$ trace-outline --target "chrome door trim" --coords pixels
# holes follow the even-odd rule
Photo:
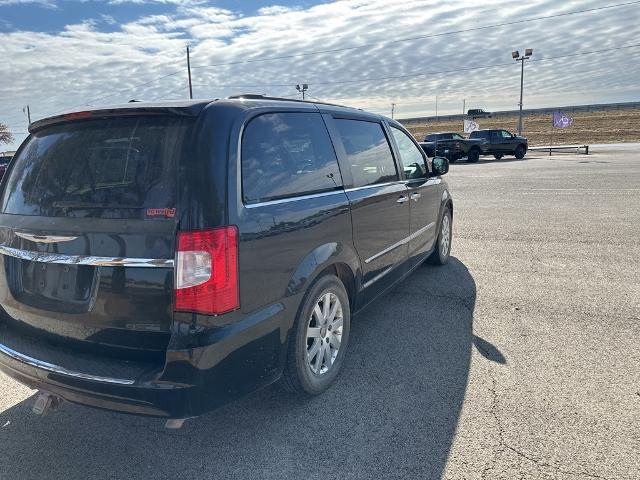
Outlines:
[[[252,203],[245,203],[243,207],[250,209],[264,206],[281,204],[303,200],[316,198],[334,195],[339,194],[344,194],[345,190],[341,187],[340,189],[332,190],[330,191],[304,195],[300,195],[278,199],[275,200],[263,201]]]
[[[397,185],[395,184],[402,185],[406,183],[398,180],[394,180],[394,181],[368,185],[357,187],[351,187],[344,190],[346,193],[357,191],[375,188],[378,187],[384,187],[386,186]]]
[[[4,354],[13,359],[30,366],[50,372],[70,377],[106,383],[122,385],[130,385],[134,384],[135,380],[106,377],[98,376],[69,370],[63,367],[52,364],[26,355],[16,351],[4,345],[0,344],[0,353]]]
[[[37,252],[9,247],[0,244],[0,253],[9,256],[21,259],[46,263],[79,265],[100,266],[148,267],[164,267],[169,268],[174,266],[174,259],[158,259],[142,258],[120,257],[109,257],[78,255],[72,255],[44,252]]]
[[[15,235],[24,239],[39,243],[57,243],[75,240],[79,237],[76,236],[47,235],[41,235],[26,233],[27,232],[14,231]]]
[[[367,264],[380,257],[405,244],[408,243],[416,238],[420,235],[424,233],[435,225],[435,222],[432,222],[419,229],[410,235],[393,244],[365,260],[366,265]]]
[[[391,266],[387,268],[373,278],[368,281],[364,283],[363,288],[367,288],[368,287],[380,279],[387,274],[393,269],[393,265],[391,265]]]

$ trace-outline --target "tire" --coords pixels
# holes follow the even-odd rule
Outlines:
[[[525,157],[526,151],[525,147],[522,145],[518,145],[515,150],[514,154],[517,159],[521,159]]]
[[[300,394],[319,395],[329,388],[339,373],[347,350],[350,328],[350,312],[349,299],[343,283],[335,275],[325,275],[312,284],[306,294],[290,334],[286,363],[280,384],[288,391]],[[336,301],[339,303],[333,319],[327,325],[322,322],[329,318]],[[329,305],[325,311],[324,304],[328,298]],[[320,314],[320,319],[315,311],[316,305]],[[329,348],[328,353],[322,354],[327,350],[325,346]],[[340,334],[334,333],[340,328]]]
[[[452,240],[452,218],[451,211],[447,206],[440,223],[440,229],[436,243],[436,247],[428,259],[428,263],[436,265],[444,265],[449,262]]]
[[[478,149],[474,148],[469,151],[467,157],[467,162],[474,163],[478,162],[480,153]]]
[[[494,154],[494,158],[497,160],[501,160],[499,159],[503,158],[503,154],[501,153],[497,154]]]

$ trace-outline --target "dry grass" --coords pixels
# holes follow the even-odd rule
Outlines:
[[[549,145],[552,140],[554,145],[563,144],[585,144],[631,142],[640,142],[640,109],[598,112],[581,112],[569,113],[574,119],[573,126],[563,129],[552,129],[552,114],[544,115],[525,116],[523,120],[524,126],[524,134],[529,140],[529,145]],[[416,138],[421,141],[427,133],[443,131],[453,131],[462,133],[462,120],[456,121],[422,122],[408,122],[404,124]],[[481,119],[477,120],[481,128],[503,128],[515,133],[517,130],[518,116],[515,114],[508,117]]]

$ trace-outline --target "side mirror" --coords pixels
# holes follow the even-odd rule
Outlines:
[[[432,163],[433,171],[430,176],[438,176],[446,174],[449,170],[449,160],[444,157],[434,157]]]

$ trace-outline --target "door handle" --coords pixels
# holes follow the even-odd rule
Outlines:
[[[404,203],[408,201],[409,199],[408,197],[403,195],[397,199],[397,203],[403,204]]]
[[[421,197],[421,193],[413,193],[410,195],[410,199],[415,201],[417,202]]]

